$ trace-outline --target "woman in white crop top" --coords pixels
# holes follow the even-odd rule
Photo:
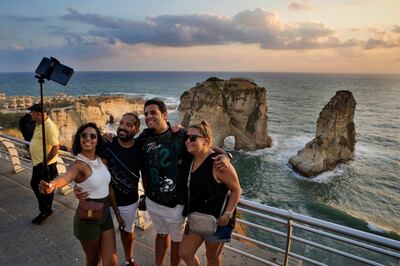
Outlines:
[[[103,143],[100,131],[94,123],[87,123],[79,128],[76,133],[74,138],[72,150],[74,155],[77,155],[77,160],[69,166],[66,173],[49,182],[41,181],[40,186],[41,191],[46,194],[50,193],[57,188],[62,187],[73,181],[77,183],[89,193],[89,199],[104,203],[103,216],[101,220],[97,221],[92,221],[82,220],[75,215],[74,218],[74,235],[79,239],[86,256],[86,265],[98,265],[101,259],[103,265],[117,265],[116,246],[115,233],[109,206],[110,200],[120,226],[123,221],[117,208],[113,190],[110,185],[111,176],[103,161],[99,156]]]

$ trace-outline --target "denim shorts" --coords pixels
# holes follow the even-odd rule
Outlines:
[[[230,242],[231,240],[233,228],[232,225],[228,224],[225,226],[219,226],[218,225],[217,230],[213,235],[209,236],[203,235],[202,237],[206,240],[212,242],[220,242],[218,243]]]

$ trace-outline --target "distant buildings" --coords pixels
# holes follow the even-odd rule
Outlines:
[[[36,96],[8,96],[4,93],[0,93],[0,112],[18,112],[25,111],[34,103],[40,102],[40,97]],[[52,96],[44,96],[44,102],[48,107],[52,108],[57,107],[61,107],[72,104],[76,99],[75,97],[63,94],[56,94]]]

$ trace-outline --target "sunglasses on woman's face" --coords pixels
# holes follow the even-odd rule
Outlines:
[[[187,135],[187,139],[185,140],[189,140],[190,142],[194,142],[198,139],[196,138],[205,138],[205,137],[197,135]]]
[[[93,133],[87,134],[89,133],[81,133],[80,137],[83,139],[85,139],[89,137],[93,140],[97,138],[97,135]]]

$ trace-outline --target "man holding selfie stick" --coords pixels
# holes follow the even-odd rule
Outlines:
[[[35,104],[28,108],[33,119],[36,123],[36,125],[29,148],[33,166],[32,177],[30,184],[38,201],[40,214],[32,220],[32,224],[40,224],[52,214],[52,205],[54,196],[54,192],[48,195],[41,194],[38,187],[41,180],[53,180],[58,174],[56,165],[57,165],[59,145],[59,133],[57,127],[47,114],[46,106],[43,105],[43,110],[41,104]],[[45,146],[43,146],[43,122],[44,120],[45,136]],[[43,152],[45,147],[46,152],[44,156]]]
[[[39,192],[39,184],[41,180],[49,182],[55,178],[58,174],[57,167],[59,144],[59,133],[57,127],[51,119],[47,115],[47,111],[43,99],[43,85],[45,79],[54,81],[64,86],[66,86],[74,72],[72,68],[62,64],[55,57],[43,57],[35,72],[35,78],[37,78],[40,85],[40,92],[41,100],[40,104],[35,104],[28,108],[33,119],[36,123],[36,125],[30,145],[30,151],[33,167],[31,185],[39,204],[39,215],[32,220],[32,224],[40,224],[52,214],[52,205],[54,196],[54,192],[46,195]]]

